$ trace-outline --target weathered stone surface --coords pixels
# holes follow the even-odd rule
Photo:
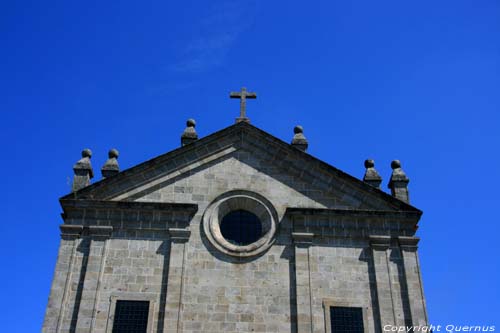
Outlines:
[[[303,151],[306,151],[308,147],[308,142],[306,138],[303,133],[303,127],[299,125],[294,127],[294,136],[291,143],[292,146],[297,148]]]
[[[117,160],[119,155],[119,151],[115,149],[111,149],[108,153],[108,159],[105,163],[101,169],[101,173],[104,179],[115,175],[119,173],[119,165]]]
[[[365,174],[363,178],[363,181],[367,183],[376,188],[379,188],[382,181],[382,179],[375,167],[374,161],[371,159],[367,159],[364,164],[366,169]]]
[[[72,192],[77,191],[89,185],[90,185],[90,181],[94,176],[92,167],[90,159],[91,159],[92,153],[90,149],[84,149],[82,152],[82,157],[73,167],[74,173],[74,177],[72,187]]]
[[[391,194],[396,198],[409,204],[409,194],[408,187],[409,180],[404,171],[402,170],[400,160],[395,160],[391,162],[391,168],[393,169],[389,183],[387,187],[391,190]]]
[[[193,142],[197,140],[199,138],[195,129],[196,123],[194,119],[188,119],[186,123],[186,128],[182,134],[181,137],[181,145],[184,146]]]
[[[380,332],[383,324],[423,324],[427,322],[414,235],[421,211],[304,153],[242,121],[209,137],[200,139],[176,150],[78,191],[61,199],[64,212],[60,250],[43,328],[43,332],[111,332],[115,302],[120,299],[150,301],[150,332],[325,332],[325,309],[332,305],[362,307],[367,332]],[[238,197],[216,212],[223,213],[232,209],[246,208],[261,216],[260,210],[271,204],[276,226],[271,245],[254,256],[245,257],[218,250],[208,238],[202,223],[208,208],[226,195],[249,193],[266,200],[266,204],[253,206]]]
[[[246,116],[246,99],[256,99],[257,97],[256,93],[252,92],[248,92],[246,88],[244,87],[243,86],[240,92],[231,92],[230,94],[230,98],[236,98],[240,99],[240,116],[236,119],[236,123],[241,122],[245,122],[249,123],[250,119]]]

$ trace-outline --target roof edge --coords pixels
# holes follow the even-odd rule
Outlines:
[[[316,163],[318,163],[329,171],[335,172],[338,176],[346,178],[352,181],[352,183],[362,190],[371,192],[382,197],[382,199],[391,203],[396,203],[398,207],[404,211],[413,211],[422,213],[422,211],[412,205],[397,198],[389,194],[378,188],[376,188],[353,176],[316,157],[302,150],[292,146],[286,142],[263,130],[250,124],[244,123],[244,126],[254,129],[263,135],[270,137],[277,143],[287,148],[292,150],[298,154]]]
[[[111,186],[129,175],[146,171],[154,167],[163,161],[197,148],[202,145],[209,143],[215,140],[219,137],[230,133],[237,130],[249,130],[257,133],[286,149],[314,163],[318,163],[321,167],[334,174],[347,180],[354,187],[366,192],[368,192],[393,206],[394,208],[404,212],[414,212],[421,215],[422,211],[411,205],[385,192],[380,189],[376,188],[320,159],[292,146],[288,143],[257,127],[246,122],[238,122],[208,135],[189,144],[175,149],[155,157],[124,170],[112,177],[102,179],[92,184],[77,191],[65,195],[60,198],[61,202],[67,200],[75,199],[86,194],[103,186]]]

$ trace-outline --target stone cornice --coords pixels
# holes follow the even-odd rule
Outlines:
[[[136,210],[151,211],[155,210],[184,211],[187,213],[195,213],[198,208],[198,204],[184,203],[173,203],[151,202],[125,201],[96,200],[60,199],[60,203],[63,209],[84,209],[88,208],[93,209],[110,209],[131,210],[138,211]]]
[[[198,204],[184,203],[171,203],[149,202],[110,201],[106,200],[81,200],[65,199],[60,201],[62,207],[64,212],[62,216],[64,220],[74,217],[78,218],[82,217],[93,218],[85,213],[98,211],[103,212],[113,212],[111,213],[122,212],[134,214],[160,212],[174,214],[180,217],[192,216],[198,211]],[[113,214],[109,214],[108,218],[113,218]]]
[[[102,239],[110,238],[113,231],[113,226],[99,226],[93,225],[84,227],[83,225],[78,225],[64,224],[60,226],[61,234],[61,238],[68,239],[74,239],[79,238],[83,236],[89,236],[93,238]]]
[[[172,227],[186,227],[190,222],[192,218],[198,210],[197,204],[181,203],[136,202],[111,201],[93,200],[81,200],[65,199],[60,201],[64,212],[62,216],[65,225],[78,225],[86,227],[93,226],[112,226],[116,229],[159,230],[166,230]]]
[[[79,238],[83,230],[83,226],[81,225],[68,225],[62,224],[64,225],[60,225],[61,235],[62,238],[70,239]]]
[[[419,212],[366,210],[342,209],[310,208],[288,208],[285,215],[291,220],[293,232],[309,232],[314,233],[317,238],[330,239],[334,238],[339,239],[366,239],[371,235],[389,235],[393,237],[404,236],[414,236],[420,216]]]
[[[286,214],[293,216],[304,216],[308,215],[327,216],[339,216],[362,217],[388,217],[412,219],[413,220],[418,221],[422,214],[422,211],[395,211],[373,210],[351,209],[341,209],[319,208],[308,208],[290,207],[286,209]]]

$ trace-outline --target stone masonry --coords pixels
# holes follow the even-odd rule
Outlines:
[[[416,231],[421,212],[408,203],[407,179],[399,163],[393,163],[396,177],[389,182],[397,187],[390,196],[378,188],[379,180],[370,169],[370,181],[363,182],[311,156],[304,151],[308,144],[304,136],[299,146],[286,143],[243,121],[201,139],[194,133],[194,121],[189,120],[189,138],[184,134],[180,148],[124,171],[108,174],[101,181],[88,185],[91,169],[78,168],[79,181],[74,192],[60,199],[63,210],[60,247],[42,332],[112,332],[116,300],[144,300],[150,302],[147,332],[330,332],[326,314],[329,306],[362,307],[365,332],[382,332],[385,325],[409,326],[428,324],[419,266]],[[271,227],[267,241],[250,248],[226,246],[217,229],[218,213],[225,201],[236,210],[255,200],[255,214],[268,214]],[[207,233],[215,224],[214,234],[209,238]],[[366,168],[374,168],[372,160]]]

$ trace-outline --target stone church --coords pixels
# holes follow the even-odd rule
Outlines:
[[[375,168],[373,160],[365,160],[366,173],[362,181],[306,153],[308,142],[300,126],[296,127],[290,144],[250,124],[245,112],[246,100],[257,96],[243,89],[230,97],[240,98],[240,115],[235,124],[202,138],[198,138],[194,120],[188,120],[179,148],[123,171],[119,171],[118,152],[113,149],[101,170],[103,180],[90,184],[94,174],[91,162],[91,151],[86,149],[74,167],[73,192],[60,199],[63,221],[59,251],[42,332],[113,332],[318,332],[383,332],[406,326],[424,326],[428,323],[417,251],[418,239],[415,235],[422,212],[409,204],[408,179],[397,160],[392,162],[392,174],[388,182],[389,195],[380,189],[382,179]]]

